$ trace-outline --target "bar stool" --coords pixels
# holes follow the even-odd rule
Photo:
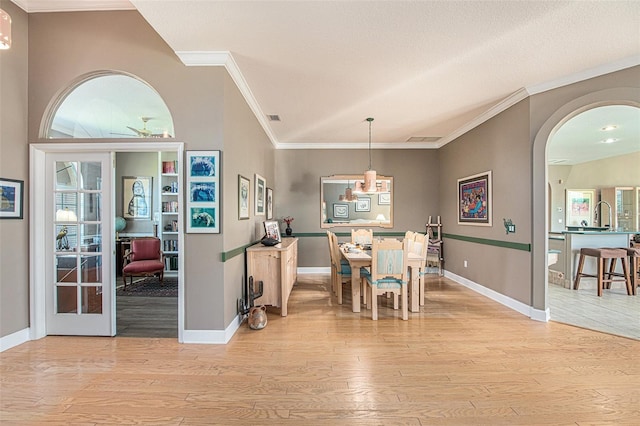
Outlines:
[[[627,266],[627,253],[624,249],[608,248],[582,248],[580,251],[580,256],[573,289],[578,290],[581,277],[588,277],[597,278],[597,283],[598,287],[597,291],[598,297],[602,296],[603,289],[605,283],[610,283],[614,281],[625,281],[628,295],[633,295],[634,293],[631,287],[631,283]],[[624,277],[619,279],[614,278],[622,274],[608,274],[605,279],[605,262],[610,259],[612,260],[621,259]],[[597,259],[597,275],[582,273],[584,262],[587,255]]]
[[[636,288],[640,285],[640,276],[639,278],[640,270],[640,247],[631,247],[629,248],[621,248],[621,250],[625,250],[628,257],[629,263],[630,275],[630,279],[632,294],[635,295],[637,294]],[[623,274],[614,272],[616,261],[616,259],[613,259],[610,265],[608,274],[610,279],[611,276],[623,277]],[[610,282],[608,287],[606,288],[610,288]]]

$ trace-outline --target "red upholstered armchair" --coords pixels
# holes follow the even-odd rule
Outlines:
[[[164,260],[164,256],[160,248],[161,244],[160,239],[156,238],[139,238],[131,240],[131,248],[125,254],[123,261],[123,269],[122,273],[125,291],[127,283],[127,277],[130,277],[130,284],[133,284],[133,276],[153,276],[158,275],[161,283],[163,282]]]

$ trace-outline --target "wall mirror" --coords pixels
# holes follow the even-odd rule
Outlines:
[[[377,192],[364,192],[360,190],[363,179],[363,175],[334,175],[326,177],[321,177],[321,189],[320,194],[321,200],[321,228],[343,227],[374,226],[385,228],[393,228],[393,177],[377,176]]]

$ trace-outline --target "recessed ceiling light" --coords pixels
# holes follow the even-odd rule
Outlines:
[[[610,144],[618,141],[620,139],[614,138],[608,138],[606,139],[601,141],[601,143]]]
[[[611,131],[616,129],[619,127],[616,125],[608,125],[606,126],[601,128],[601,131]]]

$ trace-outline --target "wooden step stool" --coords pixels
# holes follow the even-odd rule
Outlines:
[[[627,253],[625,249],[607,248],[582,248],[580,251],[580,256],[573,289],[578,290],[581,277],[588,277],[597,278],[597,292],[599,297],[601,296],[606,282],[608,288],[610,287],[609,283],[616,281],[624,281],[626,285],[628,295],[634,295],[632,288],[627,263]],[[605,270],[606,266],[605,262],[610,259],[614,261],[621,258],[622,264],[623,274],[608,274],[605,279]],[[584,262],[587,256],[595,257],[597,260],[597,275],[582,273]],[[622,275],[622,279],[617,277]]]

